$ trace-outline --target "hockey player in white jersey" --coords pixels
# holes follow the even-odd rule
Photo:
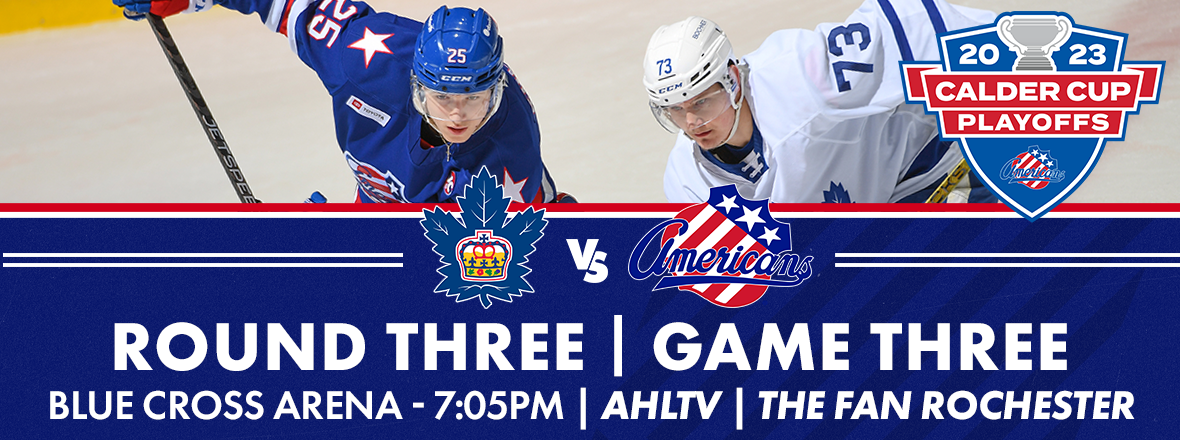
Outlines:
[[[669,132],[679,133],[665,172],[665,193],[670,202],[704,202],[711,187],[735,184],[743,197],[780,202],[925,202],[962,159],[956,144],[939,139],[937,121],[919,105],[905,104],[899,61],[940,59],[935,34],[994,22],[993,12],[948,5],[942,0],[868,0],[842,24],[821,24],[814,30],[783,30],[774,33],[755,51],[738,61],[724,32],[714,22],[696,16],[658,29],[650,40],[644,62],[644,79],[654,116]],[[980,186],[961,189],[950,197],[954,201],[991,202],[996,198]]]

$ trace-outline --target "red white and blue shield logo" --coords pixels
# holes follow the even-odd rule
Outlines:
[[[811,276],[813,257],[792,253],[791,225],[772,218],[766,200],[753,201],[742,198],[734,185],[712,188],[708,202],[694,205],[679,212],[674,218],[661,223],[649,231],[634,249],[629,264],[629,275],[638,280],[654,275],[662,277],[653,290],[675,287],[682,291],[694,293],[715,305],[728,308],[744,307],[760,299],[770,287],[796,287]],[[660,249],[654,258],[645,258],[645,250]]]
[[[902,62],[902,68],[908,103],[924,103],[928,112],[937,114],[943,139],[957,139],[968,164],[993,193],[1018,213],[1032,222],[1066,199],[1085,180],[1101,156],[1107,140],[1123,140],[1128,114],[1138,114],[1141,104],[1158,102],[1164,63],[1123,61],[1128,35],[1075,24],[1069,15],[1058,12],[1011,12],[1000,15],[994,24],[939,35],[942,62]]]
[[[1018,155],[1003,167],[999,174],[999,178],[1009,183],[1020,184],[1034,190],[1046,188],[1052,183],[1058,183],[1064,180],[1066,173],[1060,169],[1058,162],[1051,156],[1051,152],[1035,145],[1029,147],[1027,151]]]

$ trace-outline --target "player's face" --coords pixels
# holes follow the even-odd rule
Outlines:
[[[687,134],[694,141],[704,149],[708,150],[718,147],[723,144],[732,129],[735,112],[731,104],[729,95],[720,84],[715,84],[704,92],[677,105],[665,107],[665,115]]]
[[[463,94],[448,93],[426,90],[426,106],[429,115],[445,140],[452,143],[461,143],[467,141],[478,129],[490,110],[492,90]]]

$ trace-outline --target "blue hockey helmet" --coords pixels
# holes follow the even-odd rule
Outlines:
[[[502,57],[502,41],[495,21],[483,9],[451,8],[444,6],[436,10],[427,20],[417,38],[413,67],[412,83],[415,107],[437,129],[440,121],[486,121],[498,108],[505,81]]]
[[[499,35],[496,23],[482,8],[475,11],[468,8],[450,8],[443,6],[434,12],[424,25],[417,38],[413,72],[427,89],[452,93],[470,93],[488,89],[498,81],[503,71],[502,54],[502,39]]]

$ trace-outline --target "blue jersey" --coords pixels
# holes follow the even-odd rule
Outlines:
[[[315,71],[332,97],[338,143],[358,182],[358,200],[364,202],[446,202],[462,194],[465,182],[485,166],[504,186],[504,195],[518,202],[552,202],[558,194],[541,159],[539,126],[530,100],[508,68],[507,82],[498,111],[466,142],[451,145],[423,140],[423,120],[411,101],[411,71],[417,35],[424,24],[411,19],[376,11],[363,2],[347,0],[216,0],[219,5],[247,14],[258,13],[270,30],[284,34],[301,60]]]

